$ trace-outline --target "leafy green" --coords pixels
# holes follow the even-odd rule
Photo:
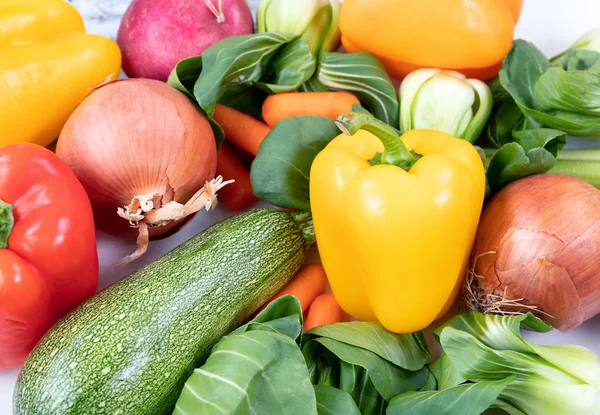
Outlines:
[[[417,392],[409,392],[395,397],[390,403],[387,410],[388,415],[402,414],[421,415],[435,414],[440,415],[478,415],[491,406],[514,377],[509,377],[505,379],[460,385],[439,391]]]
[[[421,391],[430,391],[437,390],[437,381],[431,369],[426,367],[428,373],[427,378],[425,382],[422,387],[417,390]]]
[[[539,50],[532,44],[523,40],[516,40],[505,59],[499,75],[499,81],[504,90],[508,92],[529,124],[524,126],[518,122],[511,125],[510,121],[515,119],[514,108],[506,108],[510,100],[500,95],[501,101],[493,117],[496,130],[502,132],[510,130],[531,128],[532,122],[545,127],[561,130],[570,135],[585,137],[600,136],[600,53],[588,50],[573,50],[568,52],[553,66]],[[495,99],[499,98],[499,91],[495,87]],[[509,111],[514,117],[505,117]]]
[[[324,85],[332,89],[347,91],[352,93],[358,97],[375,117],[395,128],[399,128],[399,105],[396,90],[380,61],[374,56],[366,52],[351,53],[349,54],[333,52],[321,53],[320,64],[318,70],[318,80]]]
[[[564,132],[551,129],[540,128],[513,132],[513,142],[506,143],[496,151],[488,162],[486,174],[491,191],[496,191],[505,185],[520,178],[534,174],[545,173],[555,166],[557,153],[566,143],[567,138]]]
[[[587,349],[577,346],[540,346],[523,339],[520,332],[522,327],[532,330],[545,332],[550,330],[550,326],[530,314],[515,316],[501,316],[485,315],[475,312],[461,314],[437,329],[435,333],[452,367],[464,379],[477,383],[514,378],[501,393],[495,406],[503,408],[512,414],[526,413],[531,415],[546,414],[594,413],[600,404],[600,359]]]
[[[226,336],[214,346],[208,359],[203,366],[195,370],[187,381],[174,411],[175,415],[220,412],[303,414],[316,414],[316,400],[304,359],[296,341],[300,339],[302,327],[302,309],[297,297],[286,295],[270,303],[255,319]]]
[[[285,295],[270,303],[257,317],[250,322],[240,327],[229,335],[241,334],[247,331],[256,329],[263,330],[272,330],[285,335],[295,340],[300,341],[300,336],[302,332],[303,317],[301,304],[295,296]]]
[[[202,56],[193,57],[180,61],[169,76],[168,83],[185,94],[195,102],[211,123],[218,146],[224,139],[223,131],[213,119],[215,105],[220,102],[259,118],[262,102],[268,93],[294,91],[311,78],[315,71],[316,61],[311,52],[306,38],[290,34],[272,33],[257,34],[229,37],[223,40],[204,51]]]
[[[429,365],[429,369],[437,381],[437,390],[444,390],[452,387],[460,385],[466,381],[452,365],[451,361],[447,354],[443,352],[438,360]]]
[[[333,121],[325,117],[309,116],[286,118],[278,123],[270,132],[264,140],[252,165],[250,177],[255,195],[262,200],[281,207],[293,208],[310,211],[309,186],[310,168],[315,157],[331,140],[341,133]]]
[[[305,338],[320,337],[329,338],[368,350],[374,353],[399,367],[411,370],[420,370],[430,357],[423,334],[419,332],[407,334],[397,334],[389,332],[378,323],[370,322],[349,322],[317,327],[305,333]]]
[[[216,104],[222,96],[228,93],[237,92],[255,84],[274,92],[293,91],[312,76],[314,72],[315,64],[306,40],[293,35],[277,33],[263,33],[226,38],[202,53],[203,69],[194,86],[194,95],[199,105],[207,114],[212,116]],[[285,64],[293,64],[285,68]]]
[[[365,369],[378,392],[384,399],[388,401],[394,396],[400,393],[410,390],[417,390],[425,383],[427,376],[427,370],[414,371],[410,371],[397,366],[369,350],[360,348],[325,337],[310,340],[304,347],[303,352],[309,368],[315,355],[322,351],[321,346],[335,354],[340,360],[355,366]]]
[[[360,411],[350,394],[342,390],[333,387],[320,385],[314,385],[314,387],[317,403],[317,410],[319,415],[338,415],[342,414],[347,415],[361,415]]]
[[[387,331],[378,323],[349,322],[319,327],[311,330],[303,336],[303,352],[313,383],[336,387],[348,393],[354,399],[362,414],[377,414],[384,413],[390,399],[403,392],[417,390],[423,387],[431,387],[430,372],[424,365],[429,356],[428,350],[421,332],[405,335],[394,334]]]
[[[206,363],[200,368],[196,369],[187,381],[174,411],[175,415],[219,412],[230,413],[317,414],[316,401],[313,388],[309,381],[306,365],[296,343],[290,337],[274,332],[259,330],[252,330],[244,333],[225,337],[216,345]]]
[[[570,50],[565,52],[551,62],[532,44],[523,40],[516,40],[504,61],[497,79],[489,83],[495,102],[493,113],[487,127],[487,137],[498,149],[488,166],[487,178],[493,192],[512,181],[528,175],[547,172],[555,166],[558,151],[565,144],[567,135],[586,137],[600,136],[600,52],[593,50],[577,49],[591,43],[592,39],[588,35]]]

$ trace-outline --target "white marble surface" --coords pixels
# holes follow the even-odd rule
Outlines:
[[[548,56],[553,55],[568,47],[575,39],[588,30],[600,26],[600,0],[571,0],[567,2],[560,0],[525,0],[525,8],[516,32],[516,37],[521,37],[536,43]],[[134,245],[103,234],[98,235],[98,246],[100,258],[100,288],[104,287],[172,249],[213,223],[226,217],[230,214],[220,208],[208,214],[204,212],[199,214],[187,227],[172,237],[162,241],[152,243],[148,252],[140,261],[118,270],[112,265],[118,259],[135,249]],[[115,38],[120,17],[127,7],[129,0],[72,0],[85,17],[87,27],[89,31],[106,35]],[[529,338],[543,344],[581,344],[600,354],[600,316],[568,333],[553,332],[545,335],[528,334]],[[12,392],[18,370],[0,372],[0,415],[12,413]],[[572,140],[570,145],[579,147],[581,145],[600,147],[599,140]],[[250,0],[250,4],[255,8],[260,0]],[[590,258],[590,260],[600,260],[600,258]]]

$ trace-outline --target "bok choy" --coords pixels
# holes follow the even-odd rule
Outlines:
[[[511,414],[543,415],[600,414],[600,359],[589,350],[579,346],[540,346],[525,340],[521,334],[521,328],[542,332],[550,331],[551,327],[531,314],[512,316],[485,315],[478,312],[467,312],[456,317],[436,330],[435,335],[445,352],[439,361],[430,365],[430,369],[437,378],[439,392],[414,392],[394,398],[390,404],[390,413],[408,413],[409,408],[420,408],[418,414],[436,413],[464,415],[481,413],[482,408],[493,407],[500,408]],[[445,408],[437,413],[433,408]]]

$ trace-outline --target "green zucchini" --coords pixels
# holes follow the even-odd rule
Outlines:
[[[304,261],[304,250],[315,239],[309,214],[291,214],[273,209],[255,209],[220,222],[148,265],[109,287],[82,304],[47,333],[29,356],[18,378],[14,396],[14,411],[16,415],[91,415],[96,414],[151,415],[170,414],[186,381],[196,367],[202,364],[217,341],[240,325],[289,281]]]

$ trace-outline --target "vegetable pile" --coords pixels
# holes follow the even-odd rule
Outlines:
[[[600,314],[600,150],[563,150],[569,137],[600,138],[600,29],[590,31],[559,55],[549,59],[529,41],[512,38],[523,5],[521,0],[419,1],[260,0],[255,23],[245,0],[133,0],[122,21],[116,42],[85,33],[79,12],[64,0],[0,0],[0,101],[6,109],[0,130],[0,369],[22,366],[12,400],[15,415],[120,414],[128,415],[265,414],[415,414],[478,415],[490,409],[514,415],[600,415],[600,360],[592,351],[576,345],[544,346],[527,341],[520,331],[572,330]],[[152,241],[195,226],[194,215],[216,208],[218,200],[231,215],[95,295],[99,269],[95,229],[129,241],[131,253],[116,264],[125,265],[143,256]],[[117,80],[122,56],[127,79]],[[55,153],[44,148],[57,138]]]

